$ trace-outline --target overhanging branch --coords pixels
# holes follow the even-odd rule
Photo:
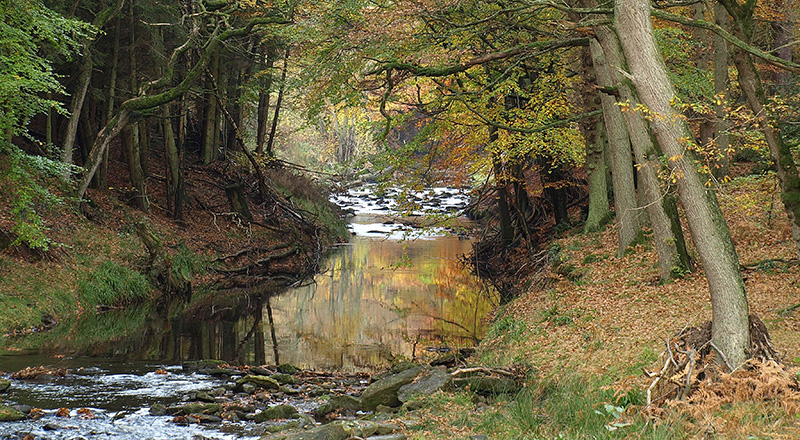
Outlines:
[[[697,20],[688,18],[659,9],[652,9],[650,14],[654,17],[678,23],[689,26],[705,29],[715,33],[736,47],[757,57],[772,65],[786,69],[795,72],[800,72],[800,64],[785,60],[764,51],[741,40],[717,24],[702,20]]]
[[[427,77],[442,77],[465,71],[475,66],[510,58],[522,54],[541,54],[563,48],[588,46],[590,40],[586,37],[581,37],[565,40],[536,42],[505,50],[493,52],[480,56],[459,64],[441,67],[425,66],[397,61],[384,62],[380,67],[368,73],[368,75],[378,74],[390,70],[397,70],[409,72],[416,76]]]

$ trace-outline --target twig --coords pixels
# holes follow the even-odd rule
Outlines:
[[[670,356],[667,360],[666,358],[664,365],[659,373],[655,374],[655,378],[651,384],[647,389],[646,394],[646,404],[645,408],[649,408],[652,402],[651,398],[652,394],[652,391],[659,382],[666,372],[671,362],[675,363]]]
[[[666,345],[669,358],[669,359],[677,371],[678,366],[675,360],[674,359],[672,351],[670,347],[669,341],[668,337],[667,340]]]
[[[517,377],[514,373],[504,369],[499,369],[484,367],[469,367],[467,368],[461,368],[454,370],[451,374],[452,377],[458,377],[475,373],[496,374],[503,375],[509,377]]]
[[[695,358],[696,352],[694,348],[688,353],[687,370],[685,381],[685,384],[681,394],[679,400],[684,400],[689,394],[691,390],[692,378],[695,366]]]
[[[733,369],[724,353],[712,342],[714,341],[709,341],[709,345],[718,353],[727,367],[731,373],[736,370]]]

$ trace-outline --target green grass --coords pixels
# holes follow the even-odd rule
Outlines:
[[[518,320],[511,316],[506,315],[493,323],[487,332],[486,339],[492,339],[499,338],[504,342],[520,342],[524,337],[527,332],[527,324],[523,321]]]
[[[641,391],[635,390],[620,394],[602,386],[603,381],[597,378],[584,377],[575,373],[565,373],[560,376],[531,378],[524,389],[515,396],[499,396],[487,406],[483,405],[484,399],[467,391],[448,393],[439,392],[419,399],[411,406],[422,409],[401,413],[402,419],[410,421],[412,439],[438,438],[467,439],[474,435],[484,435],[493,440],[583,439],[610,440],[614,439],[677,440],[689,437],[687,426],[679,416],[671,416],[669,427],[666,423],[654,425],[638,412],[645,398]]]
[[[80,281],[78,289],[81,298],[91,305],[110,305],[115,306],[135,303],[147,298],[152,288],[148,280],[143,274],[112,261],[106,261],[88,274]]]
[[[28,329],[41,325],[45,317],[59,317],[73,310],[76,302],[74,288],[70,286],[70,278],[74,276],[71,272],[53,272],[48,266],[33,264],[24,266],[24,270],[20,270],[19,261],[10,256],[0,255],[0,313],[0,326],[3,330],[0,334],[7,331]]]

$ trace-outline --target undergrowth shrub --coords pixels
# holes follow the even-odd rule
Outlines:
[[[134,270],[107,260],[91,272],[79,283],[79,292],[82,299],[93,305],[111,305],[115,306],[131,304],[146,299],[151,291],[151,285],[144,275]]]
[[[8,198],[6,202],[9,206],[11,217],[14,222],[12,230],[14,240],[11,245],[25,244],[32,249],[46,251],[54,244],[47,234],[48,229],[40,215],[41,210],[63,204],[63,199],[50,190],[48,180],[70,168],[59,163],[40,156],[28,155],[14,145],[0,141],[0,161],[5,163],[0,172],[0,188],[4,198]]]

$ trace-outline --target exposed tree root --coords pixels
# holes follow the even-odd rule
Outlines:
[[[647,392],[645,409],[653,413],[659,412],[662,406],[678,407],[697,418],[700,414],[712,411],[724,404],[751,401],[776,401],[792,414],[800,412],[800,384],[795,373],[784,366],[776,349],[772,346],[768,332],[763,322],[756,315],[750,315],[750,359],[742,366],[731,366],[711,341],[711,321],[700,327],[688,327],[666,342],[661,371],[644,373],[652,380]]]

